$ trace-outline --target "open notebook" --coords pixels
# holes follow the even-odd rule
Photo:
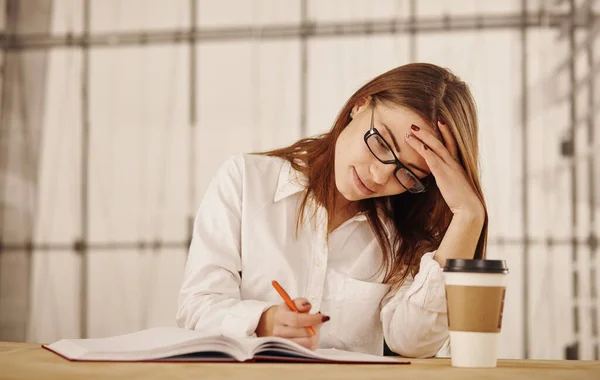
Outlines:
[[[223,336],[210,336],[201,332],[172,327],[159,327],[118,336],[99,339],[64,339],[43,347],[72,361],[240,361],[270,361],[372,363],[410,364],[409,362],[387,357],[345,351],[334,349],[320,349],[312,351],[286,339],[274,337],[235,339]]]

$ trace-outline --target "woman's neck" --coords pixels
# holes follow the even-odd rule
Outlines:
[[[347,200],[341,193],[337,192],[336,191],[336,195],[334,211],[331,220],[328,231],[330,233],[332,232],[342,224],[357,214],[359,202],[351,201]]]

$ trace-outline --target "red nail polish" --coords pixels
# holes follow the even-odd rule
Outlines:
[[[302,306],[307,306],[311,305],[310,302],[307,301],[303,303]]]
[[[446,124],[442,118],[438,118],[438,122],[443,125],[445,125]]]
[[[326,322],[330,320],[330,317],[328,316],[323,316],[322,318],[322,322]]]
[[[424,149],[427,150],[430,148],[425,144],[424,145]]]
[[[411,129],[415,131],[419,131],[420,129],[419,127],[413,124],[411,125]]]

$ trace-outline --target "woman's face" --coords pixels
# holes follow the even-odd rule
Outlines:
[[[335,146],[335,160],[334,167],[336,188],[343,197],[349,201],[356,201],[368,198],[396,195],[406,191],[393,174],[397,168],[395,164],[385,164],[379,161],[370,151],[364,140],[364,136],[371,126],[371,117],[373,113],[374,128],[378,130],[400,162],[419,178],[423,178],[431,173],[423,157],[409,145],[406,139],[406,133],[410,134],[412,124],[437,135],[431,126],[415,112],[405,107],[385,104],[378,101],[372,114],[372,102],[367,101],[363,104],[355,106],[352,111],[352,120],[340,134]]]

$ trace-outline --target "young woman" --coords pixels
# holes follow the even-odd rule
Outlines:
[[[260,154],[240,154],[227,160],[215,175],[198,210],[177,313],[178,326],[237,337],[274,336],[285,337],[311,349],[331,347],[382,355],[384,339],[393,351],[405,357],[425,357],[435,355],[448,337],[448,330],[442,268],[448,258],[480,258],[484,257],[487,234],[487,213],[479,179],[478,162],[478,128],[475,104],[467,85],[447,70],[431,64],[415,63],[395,68],[371,80],[350,97],[329,132],[317,137],[303,139],[288,147]],[[295,300],[299,312],[291,311],[272,287],[271,280],[277,280]],[[312,337],[305,326],[312,326],[317,333]]]

